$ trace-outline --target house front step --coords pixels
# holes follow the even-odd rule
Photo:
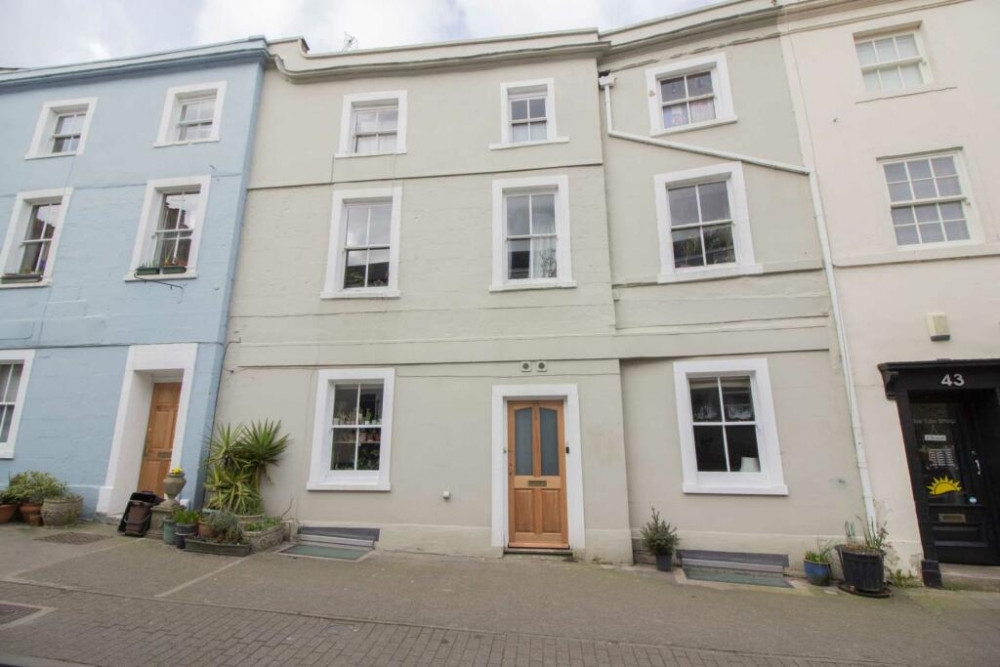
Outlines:
[[[988,566],[940,563],[943,587],[952,589],[994,592],[1000,592],[1000,567],[994,566]]]
[[[504,555],[522,555],[545,556],[558,557],[570,560],[574,559],[572,549],[554,549],[532,548],[506,547],[504,550]]]

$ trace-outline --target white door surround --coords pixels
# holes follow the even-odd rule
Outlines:
[[[99,490],[96,512],[113,515],[122,512],[138,482],[153,385],[157,382],[178,381],[182,384],[171,459],[171,468],[180,467],[198,345],[194,343],[158,345],[136,345],[129,348],[105,482]]]
[[[569,549],[583,549],[585,545],[581,434],[578,389],[576,384],[556,385],[494,385],[492,393],[491,496],[491,546],[506,548],[508,537],[508,475],[506,402],[514,400],[563,400],[565,407],[566,469],[566,494],[568,522]]]

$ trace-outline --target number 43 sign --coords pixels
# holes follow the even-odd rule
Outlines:
[[[958,373],[950,373],[944,375],[940,381],[940,385],[951,387],[961,387],[965,385],[965,380],[962,374]]]

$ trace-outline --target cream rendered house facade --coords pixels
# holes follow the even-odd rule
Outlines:
[[[680,530],[686,549],[764,552],[787,555],[794,569],[803,551],[842,537],[845,520],[863,521],[876,505],[864,468],[867,441],[873,475],[896,476],[875,486],[902,514],[906,478],[901,453],[871,453],[870,441],[852,429],[852,415],[866,416],[860,383],[856,403],[845,374],[835,305],[849,311],[872,281],[839,267],[833,282],[822,223],[825,203],[834,258],[862,237],[862,217],[840,221],[871,201],[828,187],[842,176],[848,184],[860,171],[824,171],[845,146],[835,135],[816,134],[811,95],[833,95],[800,84],[804,50],[825,31],[797,31],[796,22],[825,21],[769,0],[742,0],[605,33],[587,30],[369,51],[312,55],[301,40],[271,42],[273,65],[265,74],[218,409],[219,421],[279,418],[295,443],[264,490],[272,513],[288,509],[303,525],[380,528],[380,548],[498,556],[511,548],[568,548],[582,557],[629,563],[641,527],[654,506]],[[914,518],[887,516],[902,543],[901,568],[913,567]],[[871,385],[879,363],[900,358],[851,356]],[[877,408],[884,433],[891,427],[892,403]],[[853,50],[841,76],[862,78]],[[876,159],[910,152],[878,148]]]
[[[940,582],[939,563],[1000,564],[1000,375],[998,368],[1000,306],[996,286],[1000,278],[997,182],[1000,171],[994,148],[1000,141],[995,119],[1000,111],[1000,100],[990,74],[1000,62],[991,29],[1000,21],[1000,4],[987,1],[904,0],[876,3],[786,1],[782,20],[783,46],[808,166],[818,173],[857,400],[859,433],[871,478],[871,503],[887,526],[902,568],[922,569],[925,582]]]

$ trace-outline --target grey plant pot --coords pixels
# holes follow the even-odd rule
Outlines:
[[[656,554],[655,556],[657,569],[661,571],[672,571],[672,561],[673,553],[667,554]]]

